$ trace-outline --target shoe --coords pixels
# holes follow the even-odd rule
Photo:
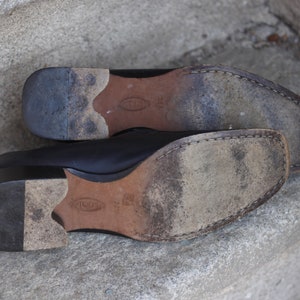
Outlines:
[[[289,172],[289,152],[285,138],[281,133],[271,130],[235,130],[206,133],[174,132],[130,131],[109,139],[60,145],[53,147],[22,152],[12,152],[0,156],[0,250],[11,251],[34,250],[66,246],[67,238],[66,231],[94,229],[114,232],[135,239],[145,241],[173,241],[192,238],[211,231],[233,221],[262,204],[278,191],[286,180]]]
[[[167,131],[186,131],[191,130],[212,131],[233,129],[264,128],[279,130],[284,134],[288,141],[291,153],[291,171],[300,170],[300,125],[300,97],[288,90],[278,85],[256,75],[230,67],[220,66],[199,66],[168,70],[117,70],[95,69],[53,68],[39,70],[29,77],[24,86],[23,99],[23,114],[26,125],[34,134],[47,138],[62,140],[83,140],[105,138],[125,129],[136,127],[145,127]]]

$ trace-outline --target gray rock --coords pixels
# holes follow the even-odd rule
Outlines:
[[[274,26],[278,20],[268,10],[264,4],[264,0],[244,1],[230,0],[223,0],[213,4],[210,0],[160,1],[156,0],[152,1],[123,0],[117,1],[69,0],[63,1],[55,0],[53,1],[36,1],[24,6],[19,7],[0,17],[0,36],[1,40],[0,55],[0,133],[2,140],[0,147],[0,153],[9,150],[23,149],[45,144],[49,142],[34,137],[25,129],[21,116],[21,101],[22,87],[26,79],[31,73],[40,68],[52,66],[131,68],[138,68],[165,67],[171,59],[175,59],[184,53],[210,43],[215,40],[224,40],[229,34],[233,34],[237,30],[242,31],[254,23],[263,23]]]
[[[299,176],[292,176],[280,192],[265,204],[242,219],[222,229],[201,237],[187,241],[168,243],[148,243],[134,241],[126,238],[94,233],[70,233],[70,243],[67,248],[62,249],[23,253],[1,253],[0,291],[1,299],[165,299],[276,299],[296,299],[300,295],[299,278],[300,262],[299,257],[300,203]]]
[[[0,15],[3,14],[7,14],[11,13],[14,9],[28,3],[34,1],[32,0],[0,0]]]
[[[270,7],[272,12],[282,18],[296,30],[300,33],[300,2],[297,0],[284,0],[286,1],[278,0],[270,0]]]
[[[48,143],[31,135],[24,127],[21,117],[21,92],[25,79],[36,69],[49,66],[106,67],[120,68],[137,67],[163,67],[202,63],[221,63],[239,67],[257,73],[281,84],[300,94],[299,80],[300,66],[299,39],[292,30],[269,12],[264,0],[246,1],[233,0],[211,1],[207,0],[163,1],[104,1],[36,1],[14,9],[0,17],[1,56],[0,67],[0,151],[29,148]],[[240,220],[215,232],[192,240],[173,243],[144,243],[113,235],[96,233],[69,233],[70,243],[67,248],[24,253],[0,253],[0,299],[210,299],[291,299],[299,299],[300,249],[300,189],[300,176],[295,175],[290,178],[281,191],[261,207]],[[268,38],[275,33],[280,37],[277,41]]]

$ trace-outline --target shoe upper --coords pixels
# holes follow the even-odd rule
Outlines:
[[[133,129],[117,135],[111,138],[107,139],[62,144],[50,147],[42,148],[26,151],[19,151],[6,153],[0,156],[0,171],[4,174],[0,177],[0,181],[7,181],[7,178],[13,178],[19,173],[18,177],[32,177],[31,173],[35,171],[37,175],[33,177],[44,176],[43,173],[39,175],[37,170],[45,171],[46,168],[51,178],[51,169],[55,170],[54,177],[63,174],[55,169],[60,169],[65,168],[74,174],[92,181],[110,181],[123,177],[132,171],[137,165],[159,149],[173,141],[184,137],[198,133],[194,131],[186,132],[162,132],[146,129]],[[8,169],[13,170],[9,172]]]

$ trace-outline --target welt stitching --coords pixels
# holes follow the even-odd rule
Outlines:
[[[174,147],[163,153],[163,154],[156,158],[157,161],[161,159],[171,153],[179,149],[183,149],[182,148],[193,144],[197,144],[205,142],[221,140],[227,140],[248,138],[269,138],[273,140],[275,140],[279,142],[281,146],[284,150],[285,152],[285,148],[282,142],[277,136],[269,135],[263,135],[256,134],[252,135],[243,135],[237,136],[221,137],[205,139],[201,140],[197,140],[190,142],[183,143],[179,145]]]
[[[244,215],[247,212],[257,207],[261,204],[265,202],[266,198],[275,193],[278,188],[283,184],[285,180],[285,176],[282,176],[276,184],[262,196],[253,202],[249,204],[245,207],[239,210],[238,212],[218,221],[215,222],[205,227],[198,230],[187,233],[171,236],[174,238],[178,238],[202,233],[209,232],[210,229],[217,228],[240,216]],[[202,140],[197,140],[192,142],[188,142],[179,146],[173,148],[168,151],[156,159],[158,160],[169,154],[174,151],[185,146],[202,142],[206,142],[214,140],[228,140],[232,139],[253,138],[269,138],[278,142],[284,153],[285,153],[286,149],[284,144],[278,136],[274,135],[259,135],[256,134],[252,135],[244,135],[233,137],[227,137],[213,138]],[[286,174],[286,159],[284,154],[282,162],[282,169],[284,174]],[[147,234],[143,236],[161,237],[157,235],[147,235]]]
[[[256,200],[245,207],[241,209],[235,214],[233,214],[225,218],[215,222],[199,230],[183,234],[175,235],[173,236],[174,238],[179,237],[196,234],[196,233],[205,232],[209,231],[210,228],[215,228],[219,227],[223,224],[225,224],[231,220],[243,215],[247,212],[252,210],[259,206],[260,204],[264,203],[266,198],[273,194],[277,190],[279,186],[283,184],[285,180],[285,177],[281,177],[277,184],[275,185],[261,197]]]
[[[284,181],[284,177],[281,177],[281,178],[276,185],[275,185],[267,192],[264,195],[242,209],[240,210],[235,214],[229,216],[221,220],[215,222],[199,230],[188,233],[178,235],[174,235],[175,239],[177,237],[181,237],[189,235],[191,235],[202,232],[207,232],[212,228],[216,228],[240,216],[244,215],[247,211],[251,211],[253,209],[257,207],[265,201],[265,198],[269,197],[269,195],[273,194]]]
[[[299,105],[300,103],[300,101],[288,95],[281,91],[279,91],[266,85],[261,83],[256,80],[248,78],[246,76],[235,74],[232,72],[221,70],[202,70],[198,71],[191,71],[190,74],[207,73],[222,73],[224,74],[233,76],[239,79],[248,81],[266,89],[271,91],[284,97],[291,101],[297,105]]]
[[[285,180],[285,176],[282,176],[276,185],[275,185],[269,190],[261,197],[256,200],[245,207],[241,209],[235,214],[233,214],[225,218],[210,224],[207,226],[198,230],[187,233],[175,235],[172,236],[172,238],[178,238],[188,236],[193,236],[196,234],[204,233],[208,233],[211,229],[216,228],[216,229],[237,218],[254,209],[265,202],[265,199],[274,193],[279,187],[279,186],[283,184]],[[142,236],[148,236],[160,238],[162,236],[156,235],[146,234]]]

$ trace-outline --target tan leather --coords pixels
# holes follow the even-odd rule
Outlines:
[[[65,198],[55,209],[55,213],[67,231],[79,229],[96,229],[113,231],[139,240],[152,241],[178,240],[193,237],[212,230],[232,221],[259,206],[271,197],[283,184],[287,178],[289,171],[289,154],[286,140],[279,132],[268,130],[240,130],[200,134],[184,138],[171,143],[156,152],[125,178],[110,183],[97,183],[78,178],[66,171],[68,183],[68,192]]]
[[[69,140],[81,140],[106,138],[120,131],[135,127],[149,127],[155,129],[169,131],[186,131],[190,130],[215,131],[235,129],[266,128],[277,130],[284,134],[288,141],[291,153],[291,171],[300,170],[300,96],[279,85],[265,79],[257,75],[234,68],[223,66],[209,66],[204,65],[164,71],[155,70],[150,72],[143,71],[110,71],[106,69],[72,68],[48,68],[40,70],[31,75],[24,85],[23,100],[23,119],[32,132],[46,138]],[[142,72],[144,77],[140,77]]]
[[[291,170],[300,170],[300,97],[284,88],[256,75],[233,68],[220,66],[201,66],[197,67],[190,67],[174,70],[166,74],[149,78],[126,78],[110,75],[107,87],[94,99],[94,109],[105,119],[110,135],[126,128],[142,126],[164,130],[205,130],[209,131],[235,129],[262,128],[268,128],[281,131],[287,139],[291,153]]]

